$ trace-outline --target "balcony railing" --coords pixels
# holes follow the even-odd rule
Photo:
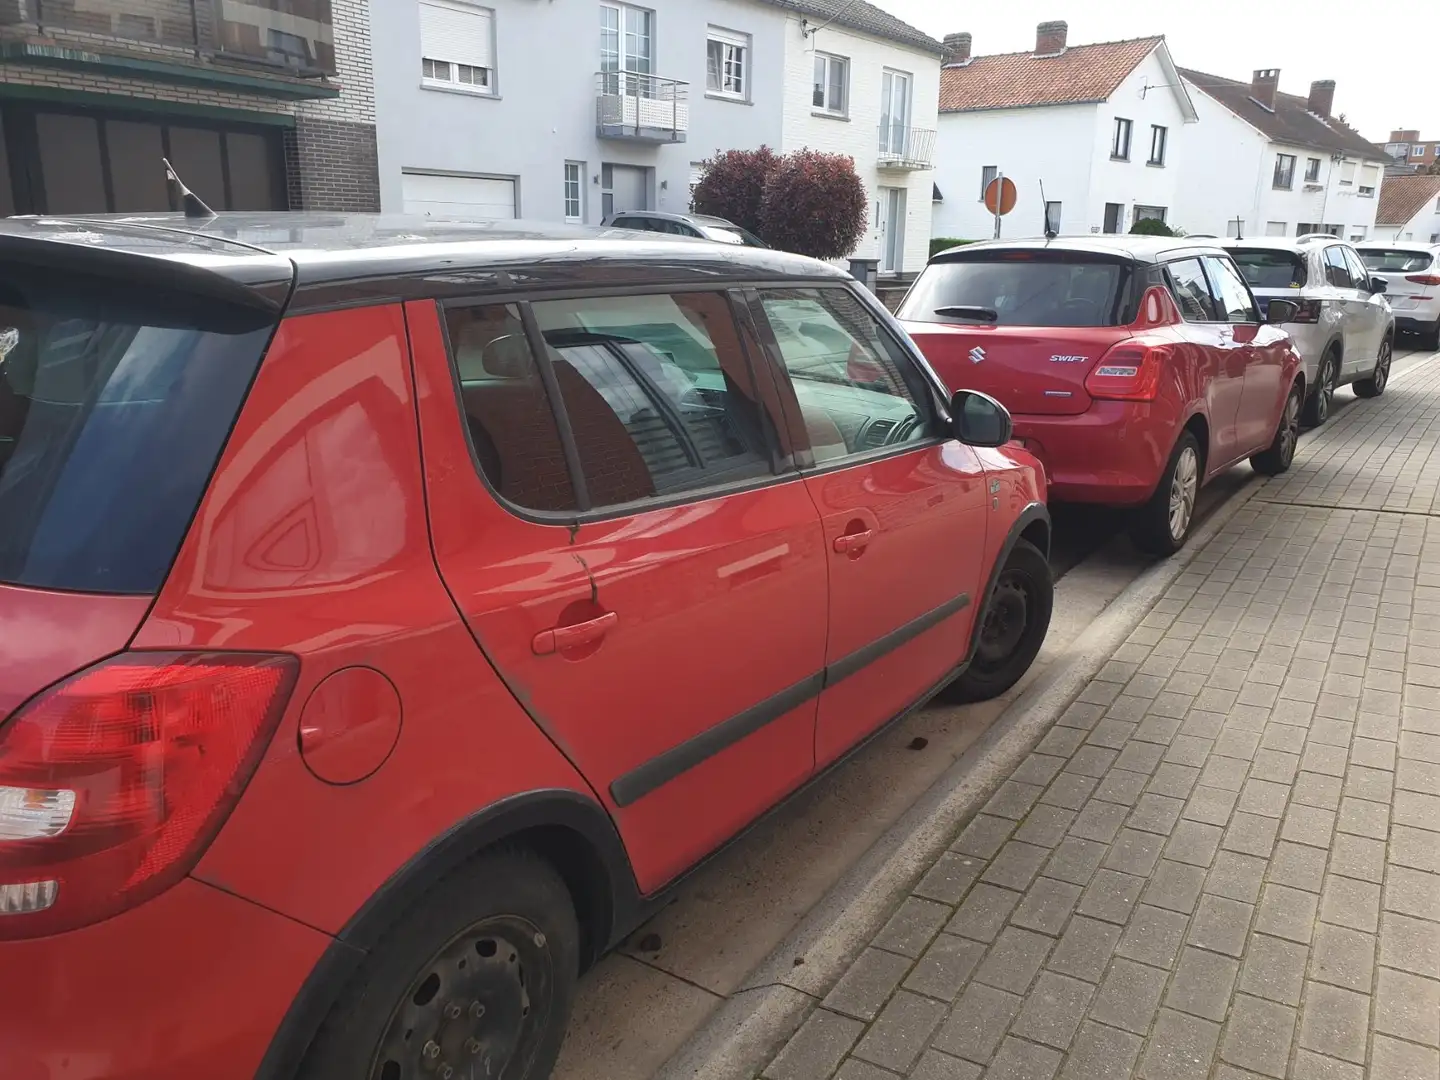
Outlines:
[[[257,65],[296,75],[335,74],[331,0],[83,0],[0,0],[0,27],[14,26],[63,39],[70,37],[92,48],[103,47],[107,40],[123,50],[159,53],[174,50],[202,57],[215,57]]]
[[[656,143],[675,143],[685,141],[689,126],[688,83],[643,73],[613,71],[596,73],[596,114],[597,136],[601,138]]]
[[[936,136],[936,130],[916,128],[897,124],[881,125],[879,132],[879,167],[884,169],[901,170],[923,170],[933,168],[933,153]]]

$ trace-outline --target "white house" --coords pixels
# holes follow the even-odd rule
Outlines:
[[[1387,156],[1333,113],[1335,82],[1314,82],[1307,97],[1278,92],[1279,70],[1257,70],[1249,83],[1243,83],[1192,70],[1182,72],[1200,116],[1189,150],[1197,165],[1182,177],[1176,221],[1190,232],[1236,235],[1296,236],[1321,231],[1353,240],[1370,238],[1375,227],[1379,188]]]
[[[1388,176],[1382,183],[1374,235],[1376,239],[1388,241],[1415,241],[1423,243],[1440,244],[1440,175],[1419,174],[1408,176]]]
[[[1015,181],[1017,206],[1002,222],[1002,236],[1037,236],[1048,227],[1062,234],[1124,233],[1140,218],[1172,219],[1179,174],[1193,162],[1187,140],[1196,115],[1163,37],[1070,46],[1065,22],[1040,23],[1033,51],[973,56],[971,34],[958,33],[944,39],[950,56],[942,71],[933,236],[967,239],[989,238],[994,233],[994,218],[981,202],[985,186],[999,173]]]
[[[871,228],[854,255],[882,258],[889,271],[924,265],[930,218],[929,139],[933,140],[942,45],[863,0],[653,0],[643,5],[604,0],[544,4],[531,0],[370,0],[382,209],[471,218],[521,218],[597,224],[615,212],[638,209],[685,212],[700,163],[721,150],[769,145],[783,152],[807,146],[851,155],[872,197]]]

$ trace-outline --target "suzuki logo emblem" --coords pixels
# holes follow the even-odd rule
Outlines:
[[[969,352],[969,357],[972,363],[978,364],[985,359],[986,354],[983,348],[977,346]]]

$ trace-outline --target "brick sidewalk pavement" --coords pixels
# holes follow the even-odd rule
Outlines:
[[[1354,403],[1305,440],[1292,472],[1263,486],[1193,561],[1036,748],[962,832],[762,1075],[770,1080],[1054,1080],[1248,1080],[1254,1076],[1303,1080],[1440,1080],[1440,518],[1440,360],[1395,381],[1380,401]]]

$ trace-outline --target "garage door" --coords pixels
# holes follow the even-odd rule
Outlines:
[[[406,213],[449,219],[468,220],[503,220],[516,218],[515,181],[506,179],[407,173],[402,178],[404,209]]]

